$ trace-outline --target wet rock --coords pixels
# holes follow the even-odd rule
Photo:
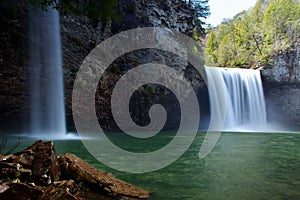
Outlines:
[[[138,187],[132,185],[114,177],[112,174],[100,171],[95,168],[87,163],[76,156],[72,154],[67,153],[59,156],[58,160],[61,168],[62,176],[68,179],[70,178],[76,180],[74,181],[83,182],[87,186],[95,190],[102,191],[107,194],[113,196],[121,196],[138,198],[142,199],[145,198],[149,198],[149,192]]]

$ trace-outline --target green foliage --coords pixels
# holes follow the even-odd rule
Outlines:
[[[239,13],[232,19],[223,21],[221,25],[209,32],[209,33],[206,43],[206,64],[208,65],[234,67],[249,67],[259,64],[257,63],[268,64],[271,55],[280,50],[299,42],[300,24],[300,5],[298,0],[258,0],[255,6],[250,10]]]
[[[206,57],[207,61],[207,65],[209,66],[215,64],[213,63],[217,63],[217,58],[218,42],[216,36],[216,34],[212,31],[210,31],[206,43],[207,48],[205,50]]]
[[[206,35],[205,34],[205,30],[203,27],[204,23],[205,24],[203,19],[206,19],[210,14],[210,9],[208,5],[208,0],[182,0],[182,2],[188,4],[188,5],[194,12],[193,19],[194,17],[194,22],[196,25],[195,31],[195,35],[200,36]]]
[[[289,44],[294,43],[297,38],[299,31],[300,5],[299,0],[277,0],[275,1],[271,1],[267,9],[266,8],[266,13],[263,22],[265,26],[265,32],[267,44],[272,48],[276,50],[284,47]]]

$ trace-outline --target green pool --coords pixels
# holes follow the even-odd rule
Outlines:
[[[132,174],[120,172],[107,167],[99,162],[85,149],[80,140],[69,140],[55,141],[56,153],[72,152],[101,170],[112,172],[115,176],[154,192],[151,198],[155,200],[168,199],[185,199],[189,200],[208,199],[273,199],[300,199],[300,133],[223,133],[217,144],[211,153],[203,159],[198,159],[198,152],[200,148],[204,137],[204,133],[199,133],[193,143],[183,156],[174,163],[167,167],[158,171],[142,174]],[[165,133],[143,144],[136,145],[138,141],[132,141],[124,135],[120,134],[112,134],[110,137],[112,141],[126,149],[133,151],[140,151],[144,149],[153,149],[161,147],[164,143],[168,143],[174,134],[172,133]],[[30,144],[34,140],[27,138],[22,138],[22,144],[17,148],[21,149]]]

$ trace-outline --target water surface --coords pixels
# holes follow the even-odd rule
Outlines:
[[[217,144],[211,153],[203,159],[198,159],[198,153],[204,137],[204,133],[199,133],[194,142],[183,156],[171,165],[158,171],[142,174],[130,174],[117,171],[107,167],[99,162],[91,155],[87,151],[79,140],[65,140],[55,141],[56,153],[72,152],[93,165],[97,168],[106,171],[112,172],[115,176],[154,192],[151,199],[155,200],[168,199],[187,199],[191,200],[206,199],[288,199],[300,199],[300,134],[296,133],[223,133]],[[165,133],[148,142],[132,141],[124,135],[116,134],[111,134],[111,140],[117,143],[126,149],[139,152],[145,149],[152,149],[159,148],[165,143],[169,142],[174,134],[170,133]],[[19,149],[24,148],[32,142],[32,139],[21,138],[23,143],[19,146]]]

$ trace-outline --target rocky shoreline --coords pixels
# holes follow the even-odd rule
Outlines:
[[[57,156],[54,147],[53,142],[44,142],[40,140],[20,152],[9,155],[0,155],[0,200],[25,200],[29,199],[34,200],[90,200],[94,199],[101,200],[121,199],[123,200],[140,199],[146,199],[150,197],[150,192],[125,182],[116,178],[110,173],[100,171],[73,154],[67,153]]]

